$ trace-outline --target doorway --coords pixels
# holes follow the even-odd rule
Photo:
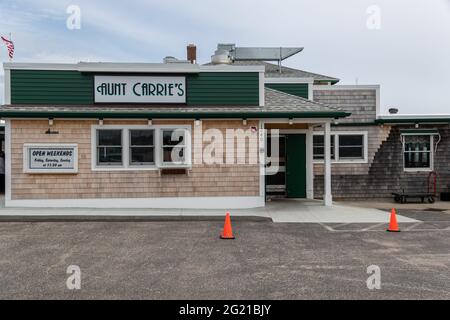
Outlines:
[[[306,134],[290,134],[286,136],[286,197],[291,198],[306,198]]]
[[[266,196],[269,198],[306,198],[306,134],[280,134],[278,146],[278,158],[277,160],[272,152],[272,137],[268,134],[266,147],[267,153],[267,157],[271,157],[271,161],[268,166],[274,165],[278,160],[278,171],[274,174],[265,176]]]

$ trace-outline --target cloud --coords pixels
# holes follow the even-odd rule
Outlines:
[[[16,46],[15,61],[48,62],[77,62],[81,60],[90,61],[159,62],[166,54],[185,58],[185,44],[195,42],[198,47],[198,58],[200,62],[208,62],[218,42],[231,42],[243,46],[304,46],[305,50],[300,54],[285,61],[285,65],[342,78],[342,83],[354,84],[357,77],[361,83],[378,83],[382,85],[382,109],[395,105],[404,113],[422,112],[427,106],[427,111],[446,112],[448,108],[447,103],[450,99],[448,75],[450,71],[450,42],[441,40],[450,38],[450,0],[435,1],[431,4],[420,0],[377,0],[376,4],[381,8],[381,30],[370,30],[366,28],[367,7],[374,4],[372,0],[348,0],[344,3],[333,0],[286,0],[282,1],[256,0],[230,0],[222,2],[203,0],[190,1],[180,0],[153,1],[149,0],[122,1],[90,0],[17,0],[0,4],[0,29],[2,33],[12,31]],[[79,5],[81,10],[81,29],[72,31],[66,29],[66,8],[73,3]],[[413,97],[410,92],[421,92]],[[4,47],[1,56],[6,57]]]

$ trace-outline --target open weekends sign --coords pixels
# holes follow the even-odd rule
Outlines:
[[[95,96],[95,102],[124,103],[185,103],[186,99],[186,92],[185,77],[167,77],[145,76],[95,76],[94,86]]]
[[[24,144],[24,171],[30,173],[75,173],[78,171],[78,167],[77,145],[75,144]]]

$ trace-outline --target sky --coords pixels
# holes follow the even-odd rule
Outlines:
[[[282,65],[323,74],[341,79],[340,84],[381,84],[381,112],[386,114],[389,107],[396,107],[404,114],[450,113],[450,0],[339,0],[229,0],[225,1],[199,0],[192,1],[178,0],[154,1],[150,0],[109,1],[99,0],[0,0],[0,34],[6,36],[11,32],[15,47],[14,62],[50,62],[73,63],[82,61],[143,62],[162,62],[163,57],[171,55],[185,60],[187,43],[196,43],[199,63],[208,63],[218,43],[234,43],[238,46],[299,46],[305,48],[303,52],[284,61]],[[66,26],[71,14],[66,11],[71,4],[80,8],[80,28],[71,29]],[[0,58],[2,62],[8,61],[6,47],[0,47]],[[3,101],[3,69],[0,73],[0,101]]]

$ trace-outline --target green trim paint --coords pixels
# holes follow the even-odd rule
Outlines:
[[[0,111],[0,117],[7,118],[50,118],[93,119],[103,118],[118,119],[208,119],[232,119],[241,118],[251,119],[262,118],[281,118],[285,119],[290,118],[336,118],[347,117],[351,113],[343,112],[276,112],[266,111],[244,112],[204,112],[200,113],[190,112],[136,111],[26,111],[22,110],[14,111],[10,110],[4,111]]]
[[[75,71],[54,71],[32,70],[11,70],[11,104],[94,104],[94,89],[93,76],[90,74],[86,74]]]
[[[216,72],[201,73],[193,75],[187,75],[187,105],[248,105],[259,106],[259,74],[255,72],[244,73],[240,72],[226,72],[222,73]]]
[[[94,73],[83,73],[76,71],[46,70],[11,70],[11,104],[44,104],[67,105],[87,105],[94,104]],[[259,74],[255,72],[205,72],[203,73],[186,75],[186,105],[246,105],[259,106]],[[140,74],[144,76],[154,74]],[[173,76],[181,76],[177,74]]]
[[[286,196],[289,198],[306,198],[306,134],[288,134],[286,137]]]
[[[308,83],[266,83],[265,86],[269,88],[300,97],[307,99],[309,98]]]

